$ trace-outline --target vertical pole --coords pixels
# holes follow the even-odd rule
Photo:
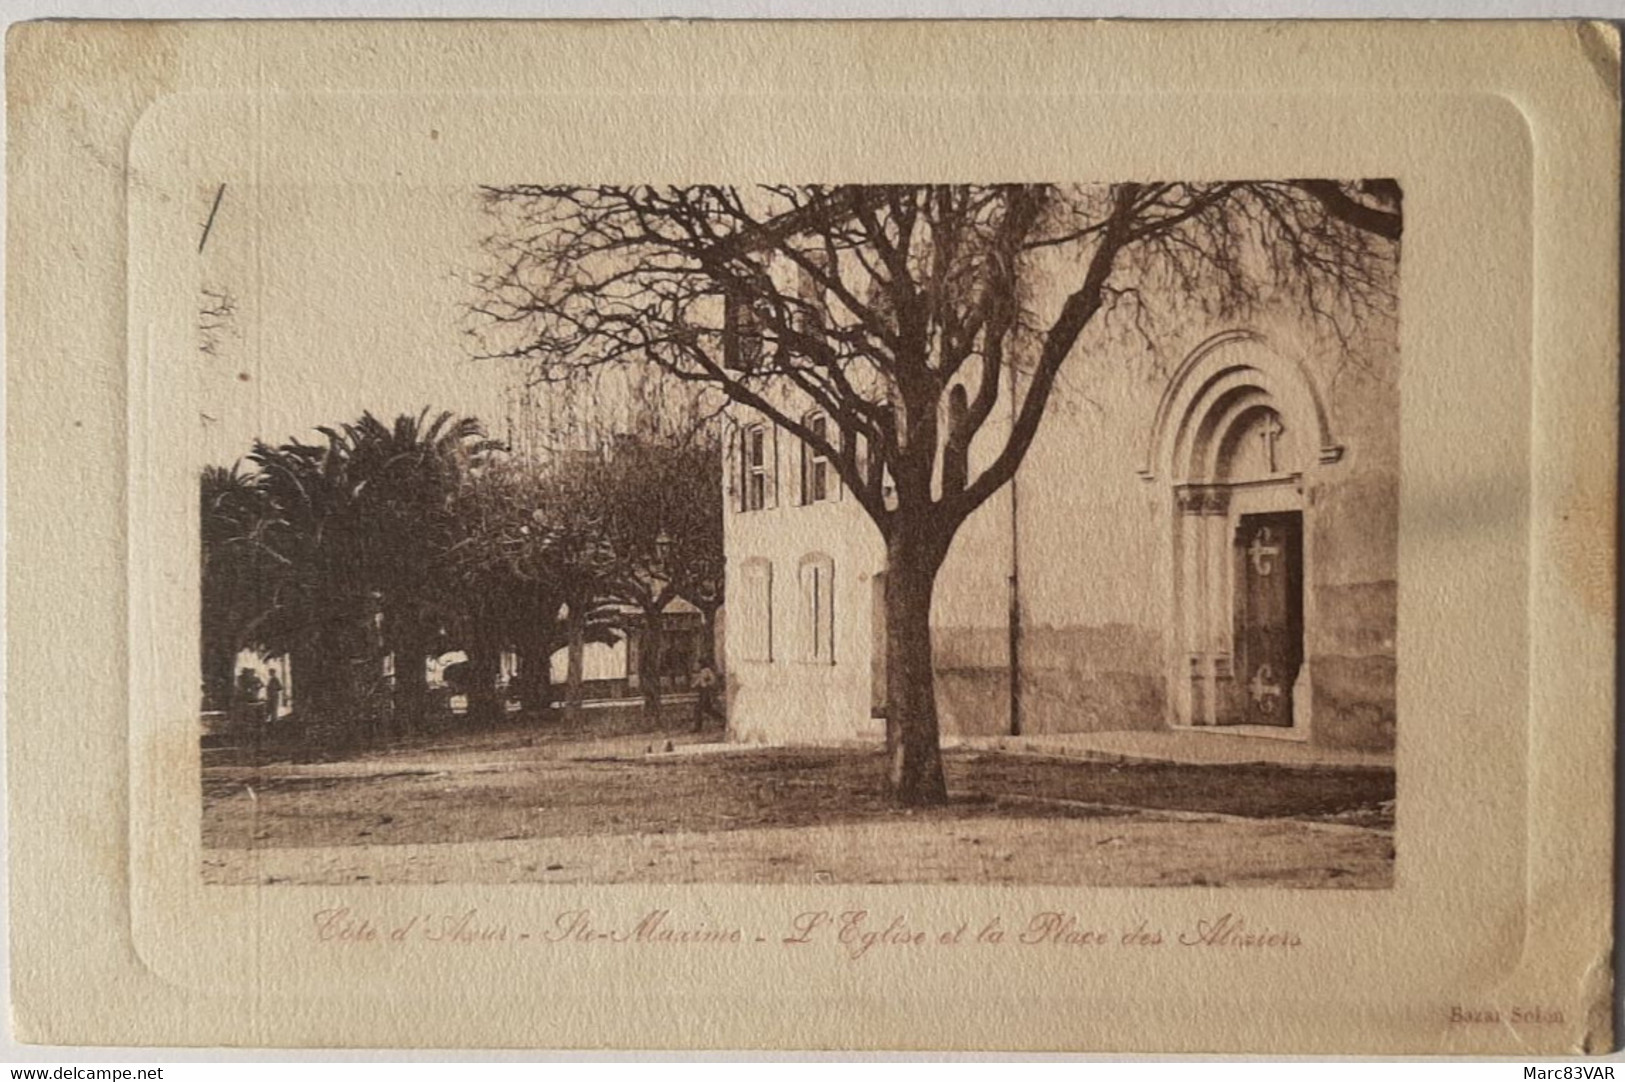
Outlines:
[[[1021,686],[1021,647],[1022,619],[1020,585],[1019,540],[1019,482],[1020,472],[1019,467],[1009,482],[1010,519],[1009,523],[1010,565],[1008,580],[1008,600],[1009,732],[1011,736],[1021,736],[1023,732]],[[1013,363],[1009,369],[1010,422],[1013,430],[1017,414],[1016,391],[1016,370]]]

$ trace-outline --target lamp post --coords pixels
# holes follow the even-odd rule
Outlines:
[[[655,570],[660,575],[667,576],[667,567],[672,539],[663,527],[657,535],[654,542],[656,562]]]
[[[650,655],[647,659],[649,668],[649,678],[655,682],[655,686],[659,687],[663,679],[660,645],[665,623],[663,613],[651,613],[651,625],[647,630]],[[663,526],[654,540],[655,560],[654,572],[657,577],[669,581],[668,561],[672,539]],[[663,583],[659,588],[664,589]]]

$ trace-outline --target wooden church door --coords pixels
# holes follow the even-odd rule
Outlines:
[[[1235,538],[1235,669],[1241,712],[1232,723],[1288,727],[1293,724],[1292,689],[1303,660],[1303,607],[1302,512],[1241,514]]]

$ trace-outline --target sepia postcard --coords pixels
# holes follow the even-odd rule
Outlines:
[[[31,1043],[326,1047],[1566,1054],[1611,1052],[1619,108],[1617,31],[1597,24],[667,23],[23,23],[8,36],[9,782],[13,1027]]]

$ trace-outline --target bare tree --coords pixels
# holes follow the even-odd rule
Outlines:
[[[1083,334],[1105,311],[1145,307],[1148,290],[1172,288],[1228,312],[1286,290],[1309,313],[1341,331],[1370,311],[1387,310],[1401,224],[1399,188],[1392,181],[1346,182],[1309,180],[1260,183],[1130,183],[1088,186],[504,186],[483,190],[496,221],[474,311],[484,356],[525,360],[545,380],[605,365],[652,365],[679,380],[705,386],[769,419],[829,461],[884,540],[889,774],[895,798],[908,805],[945,801],[932,668],[931,604],[938,572],[960,525],[1014,476],[1032,444],[1067,359],[1100,345]],[[1058,304],[1038,303],[1060,276]],[[812,408],[830,421],[822,427],[807,422]]]

